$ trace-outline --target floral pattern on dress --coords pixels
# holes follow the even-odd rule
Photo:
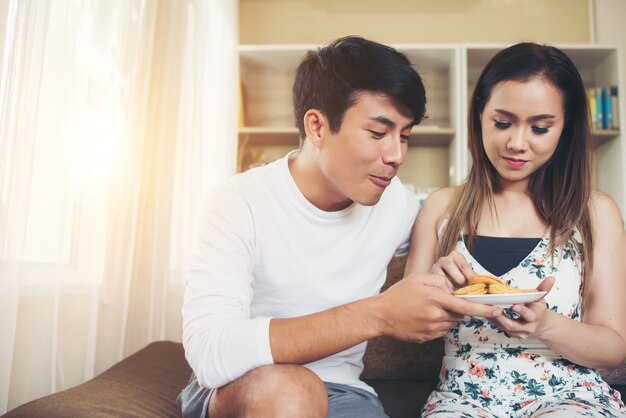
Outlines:
[[[626,409],[618,393],[607,384],[596,370],[577,365],[559,355],[537,339],[531,338],[524,340],[509,337],[506,333],[487,320],[474,317],[465,317],[458,326],[450,330],[444,338],[445,352],[438,385],[427,401],[422,411],[422,416],[487,417],[519,417],[540,416],[550,411],[565,411],[563,416],[589,416],[626,417]],[[579,233],[574,229],[570,247],[549,253],[549,234],[545,235],[522,262],[500,277],[511,285],[521,288],[536,288],[543,279],[553,276],[555,285],[545,299],[549,309],[577,321],[581,321],[581,276],[583,264]],[[491,274],[472,257],[461,235],[455,249],[465,256],[473,270],[480,274]]]

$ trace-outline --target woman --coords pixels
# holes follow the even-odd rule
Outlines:
[[[454,283],[461,283],[477,274],[495,275],[513,286],[548,291],[544,299],[503,310],[503,314],[490,321],[467,316],[444,337],[446,349],[439,384],[424,406],[423,416],[511,417],[524,416],[626,416],[626,410],[618,392],[611,389],[594,369],[620,366],[626,357],[626,237],[618,207],[607,195],[591,191],[591,156],[588,106],[581,77],[567,55],[553,47],[523,42],[501,51],[487,64],[478,81],[470,103],[469,139],[473,164],[466,184],[439,190],[428,197],[416,221],[406,273],[433,271],[445,275]]]

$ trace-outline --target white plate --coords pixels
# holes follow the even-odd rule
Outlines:
[[[506,294],[490,294],[468,295],[461,295],[457,296],[469,301],[502,307],[509,307],[515,304],[521,304],[533,302],[543,297],[547,293],[544,291],[539,291],[537,292]]]

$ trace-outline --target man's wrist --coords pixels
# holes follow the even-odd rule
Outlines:
[[[355,308],[357,308],[359,312],[359,317],[362,318],[366,334],[368,340],[374,338],[386,335],[387,324],[384,313],[384,302],[382,299],[381,295],[375,296],[363,299],[355,303]]]

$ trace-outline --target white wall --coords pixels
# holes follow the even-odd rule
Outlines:
[[[528,40],[546,43],[589,43],[589,0],[386,0],[239,0],[239,31],[241,44],[288,43],[325,43],[341,36],[356,34],[384,43],[437,43],[486,42],[511,43]]]
[[[619,56],[621,72],[618,76],[621,87],[626,86],[626,25],[623,20],[626,16],[626,1],[622,0],[590,0],[590,17],[591,39],[600,44],[615,45],[620,48],[620,56]],[[619,113],[620,121],[622,155],[626,155],[626,99],[625,101],[626,91],[619,91],[620,109]],[[621,182],[623,186],[622,198],[622,202],[618,202],[622,208],[626,208],[626,169],[622,166],[620,170],[616,170],[622,177]],[[626,212],[621,214],[626,217]]]

